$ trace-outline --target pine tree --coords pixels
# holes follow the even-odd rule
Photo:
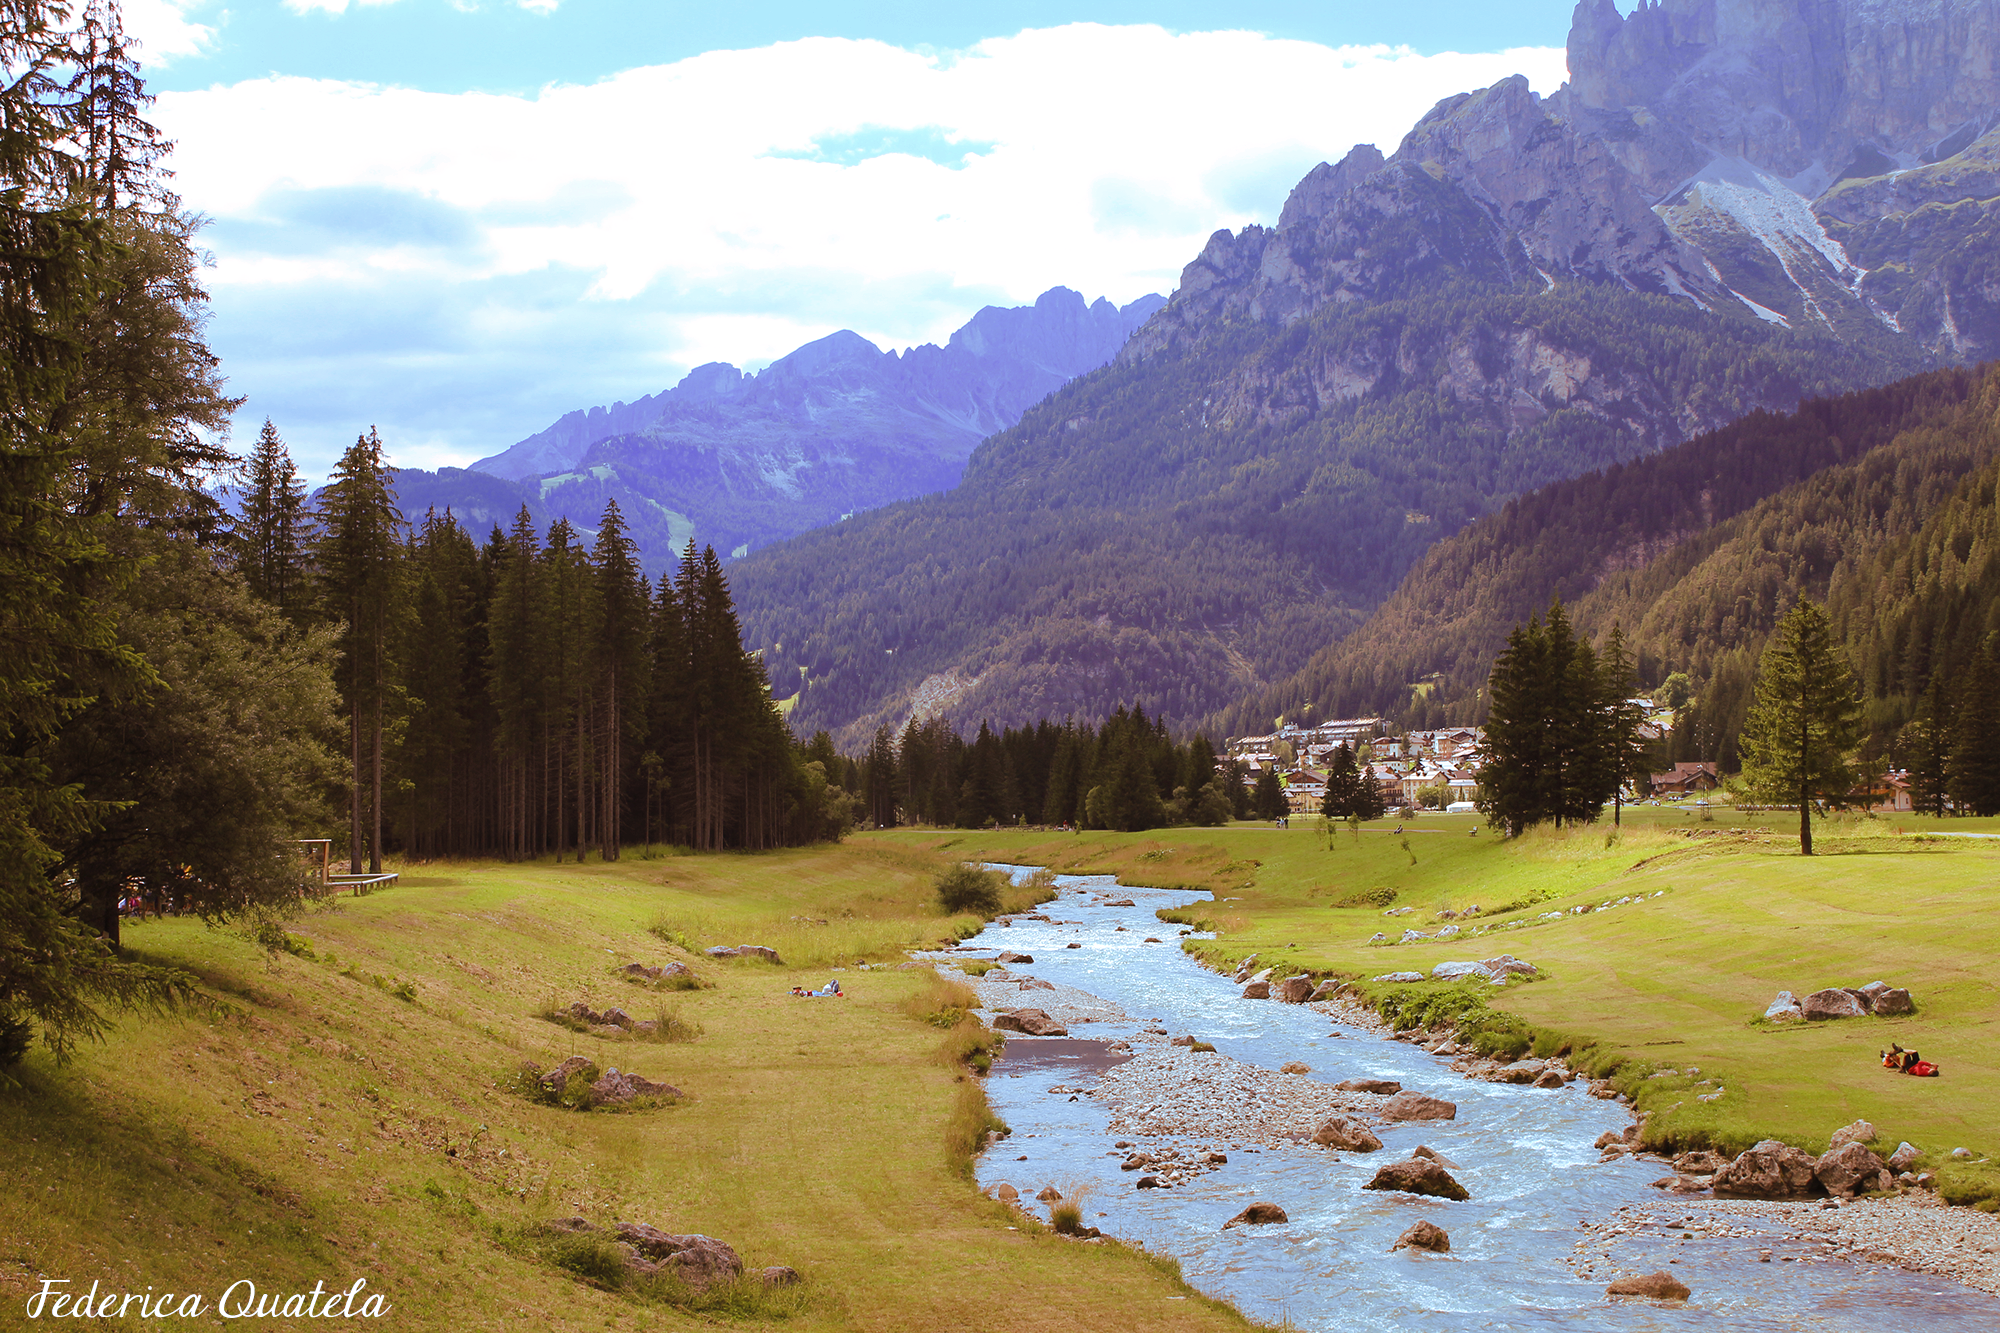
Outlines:
[[[627,785],[626,740],[644,732],[643,677],[648,599],[636,558],[636,550],[615,500],[607,501],[591,558],[597,577],[596,604],[598,623],[595,657],[598,689],[600,776],[599,848],[603,860],[617,860],[622,840],[622,813]]]
[[[1943,818],[1947,804],[1953,722],[1944,671],[1933,671],[1918,704],[1916,712],[1901,734],[1901,745],[1909,776],[1913,810]]]
[[[1614,624],[1597,662],[1598,730],[1596,741],[1601,757],[1601,782],[1611,788],[1615,825],[1622,822],[1622,796],[1625,788],[1650,776],[1649,751],[1640,730],[1646,718],[1644,707],[1631,701],[1637,687],[1632,658],[1621,626]]]
[[[1982,817],[2000,814],[2000,692],[2000,664],[1996,664],[1994,642],[1990,639],[1968,662],[1956,681],[1958,696],[1950,726],[1950,752],[1946,785],[1954,808]]]
[[[306,505],[307,494],[289,452],[272,421],[266,417],[245,469],[244,508],[234,527],[239,566],[254,594],[295,619],[303,612]]]
[[[1761,799],[1774,803],[1798,803],[1802,855],[1812,855],[1811,810],[1815,799],[1844,797],[1853,784],[1851,753],[1860,737],[1861,709],[1858,686],[1844,656],[1833,643],[1831,628],[1822,609],[1803,599],[1777,626],[1762,658],[1752,705],[1741,738],[1744,784]]]

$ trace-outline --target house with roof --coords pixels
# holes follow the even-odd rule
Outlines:
[[[1650,778],[1653,795],[1686,795],[1710,791],[1720,786],[1718,767],[1714,761],[1677,762],[1669,772],[1653,774]]]

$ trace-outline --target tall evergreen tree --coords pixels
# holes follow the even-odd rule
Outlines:
[[[1611,789],[1615,825],[1622,823],[1622,795],[1627,784],[1639,784],[1651,775],[1650,753],[1641,731],[1647,717],[1643,705],[1632,702],[1637,688],[1633,659],[1621,626],[1614,624],[1597,661],[1597,746],[1601,755],[1601,781]]]
[[[267,416],[245,467],[243,511],[234,526],[239,566],[254,593],[289,616],[299,618],[305,581],[304,560],[309,535],[305,532],[307,492],[286,447],[272,421]]]
[[[1988,640],[1961,671],[1957,682],[1958,696],[1950,726],[1950,747],[1947,787],[1954,808],[1982,817],[2000,814],[2000,663],[1996,663],[1993,639]]]
[[[632,540],[615,500],[607,501],[591,558],[597,577],[596,606],[598,619],[595,658],[599,704],[600,804],[598,843],[602,860],[617,860],[623,835],[622,812],[628,787],[627,741],[644,733],[643,682],[648,600]]]
[[[1950,759],[1952,748],[1953,721],[1945,675],[1942,670],[1933,672],[1918,702],[1916,713],[1901,733],[1901,746],[1908,771],[1913,809],[1942,818],[1949,798]]]
[[[343,621],[343,692],[349,718],[351,775],[349,849],[350,873],[360,873],[362,848],[367,847],[370,873],[381,873],[384,721],[392,685],[391,637],[398,596],[403,519],[394,502],[393,471],[383,462],[380,436],[373,429],[344,452],[320,501],[317,561],[327,613]],[[364,840],[363,791],[371,822]]]
[[[1745,785],[1761,799],[1776,803],[1798,803],[1802,855],[1812,855],[1811,808],[1817,799],[1844,797],[1853,784],[1851,754],[1859,739],[1862,711],[1857,682],[1844,656],[1833,642],[1831,628],[1821,607],[1803,598],[1776,628],[1760,666],[1755,695],[1741,739]]]

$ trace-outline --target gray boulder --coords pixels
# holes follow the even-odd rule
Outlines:
[[[1821,1156],[1815,1164],[1814,1177],[1829,1194],[1850,1198],[1862,1191],[1886,1188],[1890,1179],[1880,1158],[1860,1142],[1850,1141]]]
[[[1383,1120],[1392,1122],[1455,1119],[1457,1106],[1453,1103],[1413,1091],[1403,1091],[1394,1095],[1383,1106],[1378,1113]]]
[[[1382,1149],[1382,1142],[1369,1128],[1354,1118],[1343,1115],[1334,1115],[1322,1123],[1314,1132],[1312,1141],[1317,1144],[1345,1151],[1372,1152]]]
[[[1887,1160],[1887,1166],[1893,1171],[1900,1173],[1909,1171],[1920,1156],[1919,1150],[1904,1140]]]
[[[1423,974],[1412,971],[1401,971],[1376,976],[1374,980],[1379,982],[1408,983],[1420,982],[1424,980]]]
[[[1875,1127],[1864,1119],[1858,1119],[1848,1125],[1837,1130],[1831,1136],[1830,1149],[1837,1149],[1851,1143],[1867,1143],[1878,1137]]]
[[[1776,1023],[1800,1021],[1804,1021],[1805,1016],[1797,998],[1789,990],[1781,990],[1764,1014],[1765,1020]]]
[[[1802,1197],[1811,1192],[1815,1182],[1816,1158],[1777,1140],[1766,1140],[1747,1150],[1715,1174],[1712,1184],[1718,1196],[1773,1199]]]
[[[1488,969],[1496,978],[1502,979],[1510,975],[1533,976],[1540,970],[1534,965],[1518,959],[1510,955],[1504,954],[1492,959],[1483,960],[1481,965]]]
[[[1855,992],[1842,988],[1826,988],[1807,995],[1801,1002],[1801,1009],[1807,1019],[1813,1021],[1826,1021],[1863,1016],[1868,1012],[1863,1002]]]
[[[1390,1163],[1382,1167],[1363,1188],[1370,1190],[1395,1191],[1462,1201],[1469,1199],[1470,1195],[1439,1162],[1426,1158],[1414,1157],[1406,1161]]]
[[[1447,980],[1455,980],[1470,976],[1490,981],[1494,976],[1493,971],[1482,962],[1468,960],[1442,962],[1433,968],[1431,973],[1432,979]]]

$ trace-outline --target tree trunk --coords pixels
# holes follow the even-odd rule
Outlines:
[[[378,692],[373,711],[372,744],[372,771],[371,792],[372,838],[370,848],[370,874],[381,874],[382,818],[382,735],[381,700]]]
[[[350,856],[349,873],[356,876],[361,873],[361,802],[362,780],[360,704],[357,691],[351,699],[350,712],[351,758],[350,823]]]
[[[1799,757],[1799,783],[1802,856],[1813,856],[1809,795],[1809,733],[1810,721],[1802,699],[1801,704],[1801,747]]]

